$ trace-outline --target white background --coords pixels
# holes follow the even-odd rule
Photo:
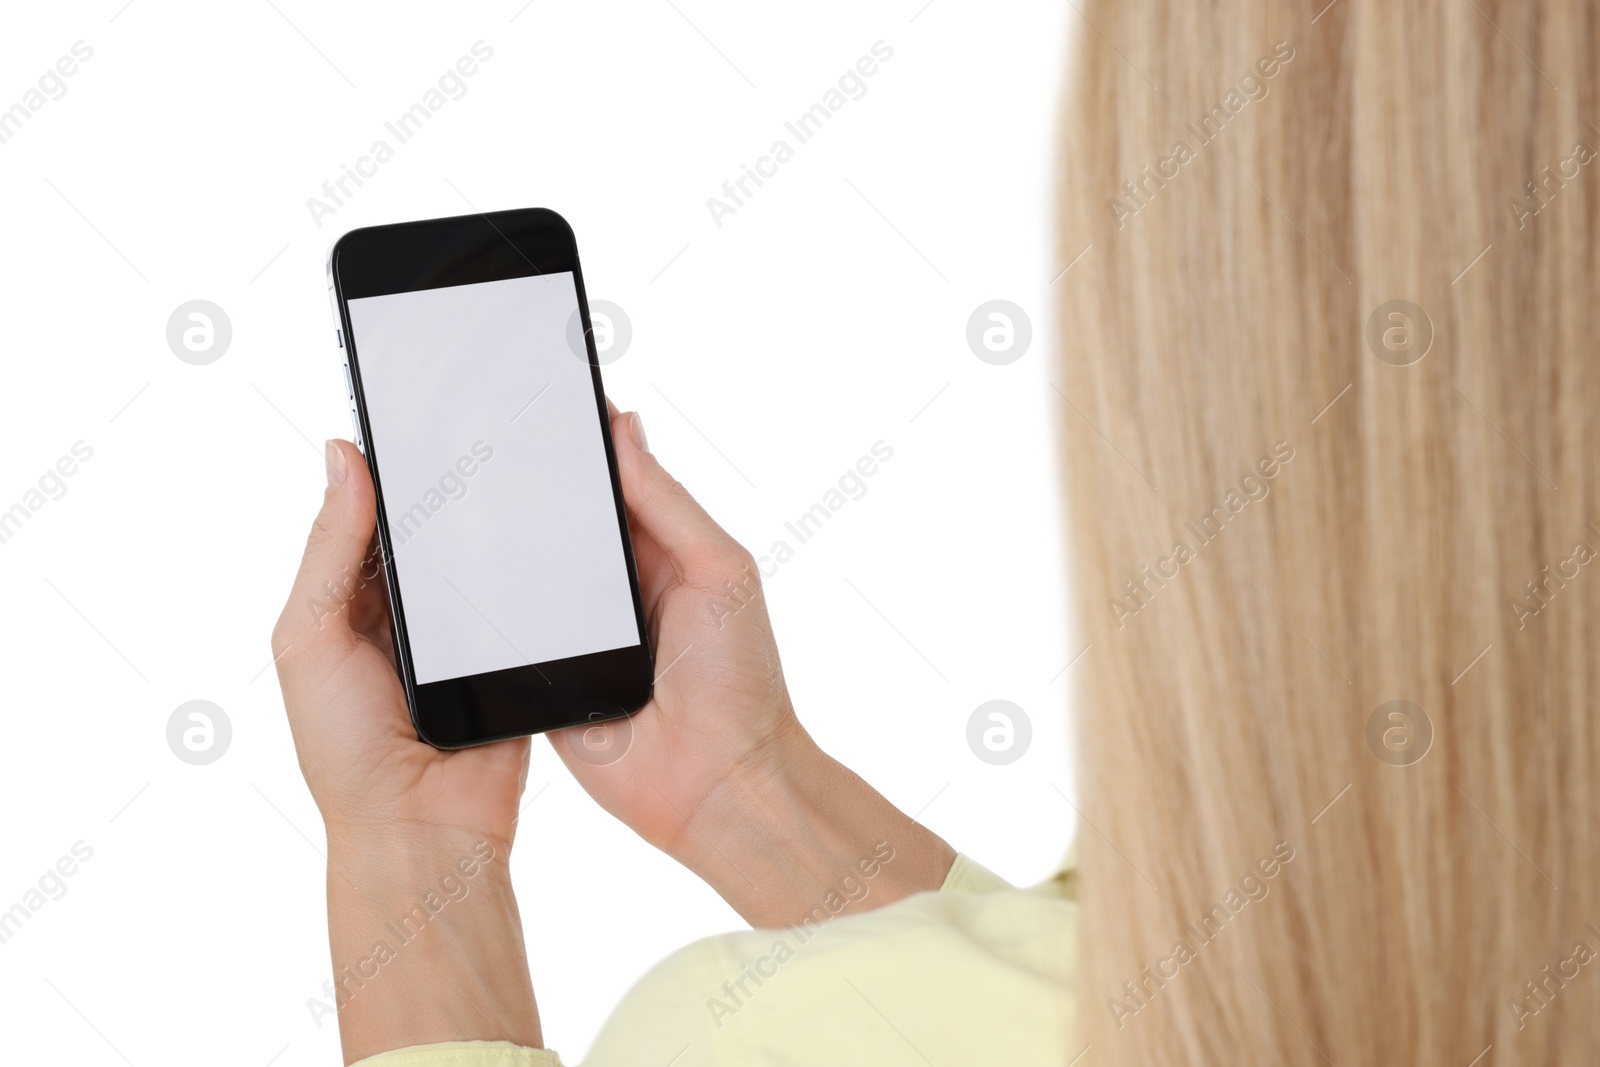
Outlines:
[[[80,38],[95,54],[0,152],[5,369],[0,401],[0,509],[10,507],[80,438],[95,454],[0,552],[6,691],[0,910],[11,906],[79,839],[95,854],[0,952],[0,1039],[15,1062],[288,1065],[339,1063],[336,1026],[315,1027],[305,1004],[328,978],[320,820],[298,773],[267,643],[322,491],[322,441],[350,425],[322,275],[327,245],[353,226],[522,206],[554,207],[576,228],[591,298],[620,304],[633,320],[632,347],[603,373],[619,406],[642,409],[653,449],[731,531],[760,553],[881,438],[895,456],[766,586],[796,707],[823,745],[956,846],[1018,883],[1047,876],[1071,840],[1066,666],[1082,644],[1066,627],[1053,420],[1051,281],[1067,263],[1054,241],[1050,207],[1061,65],[1077,15],[1045,0],[986,5],[957,0],[760,5],[696,1],[325,5],[299,0],[110,0],[9,8],[0,42],[0,107],[9,107]],[[647,966],[687,940],[739,925],[722,901],[593,806],[541,743],[514,859],[547,1041],[577,1061],[613,1002]],[[881,39],[895,56],[751,201],[716,228],[705,204]],[[305,204],[481,38],[495,56],[320,229]],[[1009,367],[979,362],[964,340],[968,315],[994,297],[1015,301],[1032,315],[1033,347]],[[1013,700],[1032,717],[1033,747],[1017,764],[992,768],[968,751],[965,724],[977,704]],[[232,747],[211,766],[188,766],[167,750],[167,717],[189,699],[214,700],[232,719]],[[171,311],[195,298],[217,302],[232,320],[232,347],[208,367],[180,363],[165,343]]]

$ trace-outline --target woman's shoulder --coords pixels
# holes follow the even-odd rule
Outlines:
[[[671,955],[646,975],[621,1002],[594,1045],[588,1067],[643,1062],[640,1057],[662,1053],[678,1067],[706,1064],[798,1061],[825,1054],[835,1065],[960,1062],[967,1056],[1021,1065],[1070,1060],[1076,962],[1076,899],[1070,870],[1030,889],[1015,888],[966,857],[959,857],[941,891],[923,893],[865,913],[843,915],[840,901],[826,900],[790,929],[744,931],[700,940]]]

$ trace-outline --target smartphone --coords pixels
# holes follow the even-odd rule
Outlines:
[[[362,228],[339,237],[328,255],[328,280],[355,434],[377,490],[377,532],[397,663],[419,739],[448,750],[627,716],[648,702],[654,669],[574,232],[549,209],[524,209]]]

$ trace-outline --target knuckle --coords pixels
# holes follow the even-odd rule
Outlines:
[[[675,509],[686,503],[693,503],[694,499],[685,485],[676,479],[670,479],[657,484],[647,493],[645,501],[648,508]]]
[[[740,544],[730,538],[722,538],[700,545],[691,558],[692,562],[702,581],[718,587],[731,584],[736,586],[759,585],[759,574],[754,556]]]
[[[726,563],[737,580],[759,582],[759,574],[755,557],[746,547],[730,538],[726,552]]]
[[[308,540],[308,546],[314,548],[325,544],[333,539],[335,532],[335,527],[326,508],[319,512],[314,520]]]
[[[271,632],[270,641],[274,662],[278,661],[289,651],[298,635],[298,630],[290,616],[290,607],[286,606],[276,622]]]

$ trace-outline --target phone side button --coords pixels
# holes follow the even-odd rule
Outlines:
[[[341,350],[343,349],[342,338],[342,329],[336,327],[336,341],[337,345]]]
[[[348,361],[342,365],[347,387],[347,394],[353,404],[354,396],[353,382]]]
[[[359,450],[364,454],[364,443],[359,426],[359,422],[356,411],[352,408],[350,413],[351,417],[353,434],[353,440]]]

